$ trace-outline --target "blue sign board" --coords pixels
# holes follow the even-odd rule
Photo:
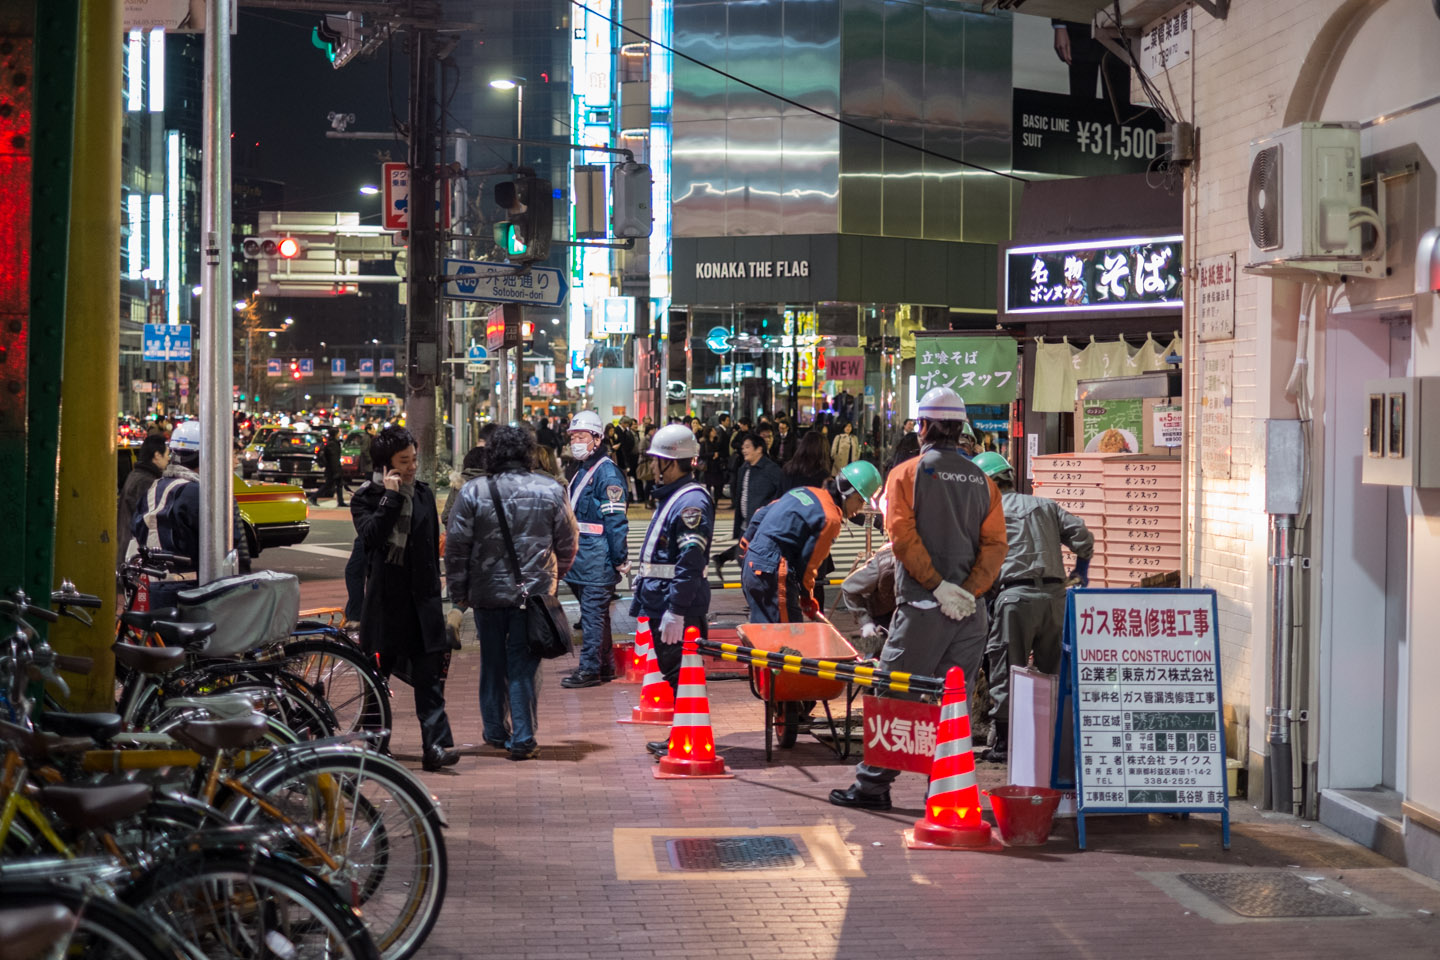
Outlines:
[[[395,362],[393,358],[380,359],[379,372],[381,376],[395,376]]]
[[[729,329],[722,326],[717,326],[710,329],[706,336],[706,344],[711,351],[717,354],[723,355],[730,352],[732,348]]]
[[[267,375],[277,377],[282,375],[282,361],[276,358],[267,359]]]
[[[467,363],[484,363],[488,358],[488,353],[485,346],[476,344],[469,347],[467,354]]]
[[[144,324],[143,344],[143,360],[149,362],[189,362],[192,358],[192,347],[191,326],[187,324],[148,324]]]
[[[371,358],[363,358],[358,361],[359,376],[365,377],[374,375],[374,360]]]
[[[539,387],[540,380],[538,376],[533,375],[529,377],[528,384],[531,387]]]
[[[302,375],[313,375],[314,371],[314,362],[313,358],[302,358],[298,359],[299,371]]]
[[[528,303],[539,306],[558,307],[564,300],[567,289],[562,273],[558,269],[542,267],[531,267],[522,273],[513,266],[499,263],[445,259],[443,272],[447,278],[441,291],[445,298],[471,301]]]
[[[346,361],[342,358],[337,357],[331,359],[331,374],[337,376],[344,375],[346,371]]]

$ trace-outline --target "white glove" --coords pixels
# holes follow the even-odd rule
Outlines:
[[[873,622],[865,622],[861,628],[861,637],[865,639],[872,639],[877,635],[879,630],[878,625]]]
[[[615,568],[618,574],[622,577],[628,576],[631,569],[631,562],[626,561]]]
[[[668,610],[663,615],[660,622],[660,642],[664,644],[679,644],[683,641],[684,629],[683,618]]]
[[[974,614],[976,607],[975,597],[963,588],[948,581],[943,581],[932,591],[944,615],[955,620],[962,620]]]

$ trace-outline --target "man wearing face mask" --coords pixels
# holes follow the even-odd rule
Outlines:
[[[707,619],[711,588],[706,577],[714,520],[714,504],[709,490],[692,476],[693,462],[700,448],[690,427],[679,422],[657,430],[646,454],[655,460],[659,480],[653,494],[658,506],[649,526],[638,560],[631,615],[648,617],[657,636],[655,650],[659,668],[672,689],[677,689],[685,627],[698,627],[702,637],[708,636]],[[652,753],[665,751],[666,740],[647,744]]]
[[[569,484],[569,501],[577,519],[579,531],[579,552],[565,580],[579,602],[582,636],[579,667],[560,682],[564,688],[593,687],[614,678],[610,607],[615,595],[615,585],[629,570],[627,539],[628,534],[626,479],[600,442],[604,431],[598,414],[583,409],[570,422],[568,435],[570,450],[577,468]]]

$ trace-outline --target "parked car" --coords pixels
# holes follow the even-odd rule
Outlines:
[[[258,555],[264,548],[288,546],[302,542],[308,534],[308,505],[303,488],[293,484],[277,484],[248,481],[237,475],[234,480],[234,498],[238,505],[251,556]]]
[[[243,448],[239,456],[240,467],[242,476],[246,478],[252,477],[256,474],[264,447],[269,438],[280,428],[272,426],[263,426],[256,429],[253,435]]]
[[[307,490],[320,487],[323,482],[323,467],[315,455],[325,439],[322,433],[285,428],[277,430],[269,437],[262,450],[254,477],[262,482],[295,484]]]

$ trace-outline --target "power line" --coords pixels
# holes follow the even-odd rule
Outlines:
[[[1027,178],[947,155],[886,134],[869,129],[862,125],[821,111],[769,89],[746,80],[653,39],[649,36],[612,18],[595,10],[579,0],[570,0],[571,4],[629,33],[651,45],[697,65],[727,79],[839,125],[873,136],[885,142],[910,149],[925,155],[1023,183],[1030,182]]]

